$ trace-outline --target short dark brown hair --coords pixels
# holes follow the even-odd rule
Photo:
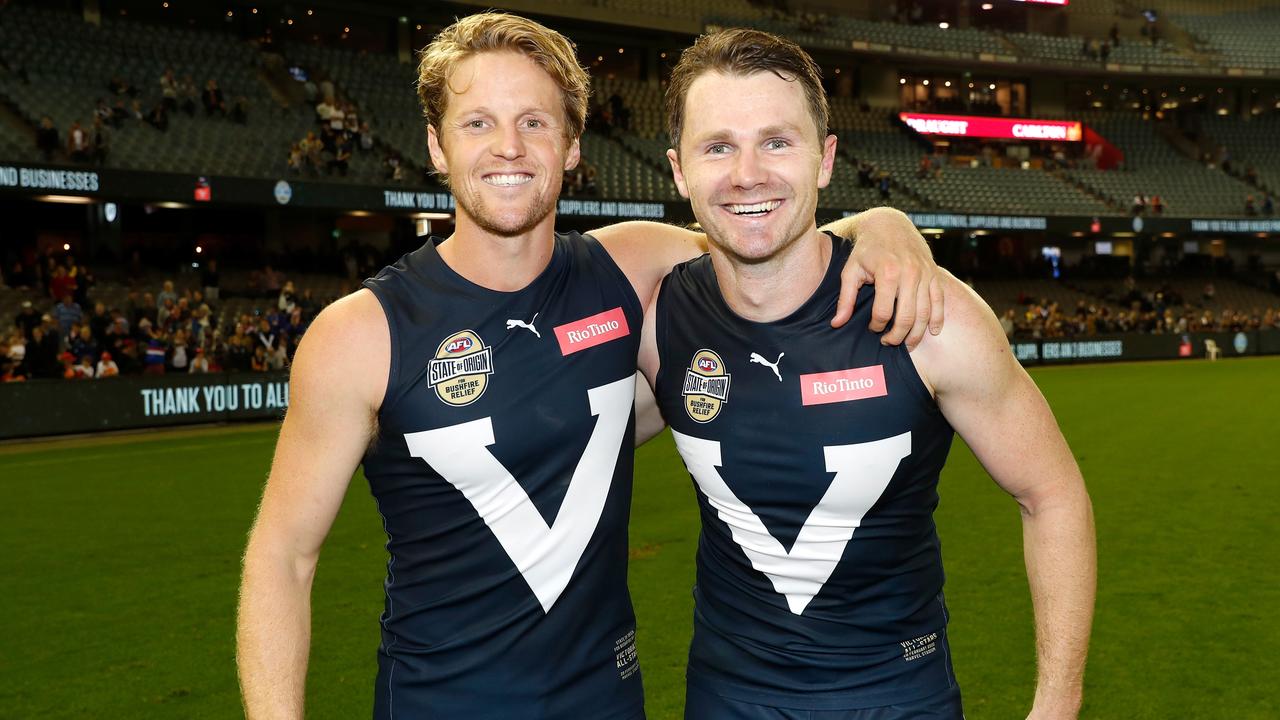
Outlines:
[[[672,73],[666,95],[668,129],[673,147],[679,152],[687,94],[694,81],[704,73],[717,72],[728,75],[748,75],[760,72],[771,72],[787,82],[796,81],[801,83],[820,138],[826,137],[829,121],[829,105],[821,81],[821,69],[806,52],[793,42],[773,34],[753,29],[737,28],[722,30],[700,36],[691,47],[685,49]]]

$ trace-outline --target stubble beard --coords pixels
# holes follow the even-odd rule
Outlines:
[[[460,208],[469,216],[476,225],[486,232],[501,237],[514,237],[528,233],[546,218],[554,209],[554,201],[548,192],[538,192],[530,200],[523,215],[514,220],[499,217],[488,208],[480,192],[470,189],[465,192],[455,194],[455,199]]]

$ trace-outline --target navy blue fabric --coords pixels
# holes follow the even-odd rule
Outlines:
[[[874,290],[862,289],[853,318],[844,328],[831,329],[842,269],[852,245],[834,236],[831,264],[814,295],[791,315],[775,322],[757,323],[740,318],[724,302],[709,255],[678,266],[662,284],[657,304],[656,331],[661,366],[655,391],[664,416],[676,435],[716,444],[721,458],[717,473],[742,506],[729,515],[749,508],[786,553],[795,549],[798,535],[838,474],[827,469],[826,450],[909,436],[909,450],[881,476],[887,485],[862,518],[825,581],[798,614],[771,578],[755,566],[700,482],[694,479],[703,522],[697,555],[694,630],[688,669],[690,681],[719,695],[751,703],[815,710],[871,707],[933,695],[955,684],[945,654],[935,640],[947,623],[940,544],[932,516],[938,502],[937,483],[954,435],[901,346],[882,346],[879,335],[868,330]],[[813,403],[812,376],[841,371],[865,373],[882,371],[884,395],[836,402]],[[687,395],[698,364],[707,372],[728,373],[727,392],[719,404]],[[682,447],[686,465],[694,472],[691,455]]]
[[[392,358],[389,386],[379,414],[377,438],[364,459],[364,469],[385,525],[389,555],[374,716],[380,720],[432,718],[642,718],[642,686],[634,648],[635,618],[626,585],[627,541],[634,443],[634,410],[627,398],[626,427],[610,478],[601,516],[563,591],[547,610],[470,499],[431,465],[411,453],[406,436],[476,421],[491,423],[493,442],[486,448],[516,480],[548,527],[555,523],[570,481],[597,424],[587,392],[634,376],[643,309],[626,278],[596,240],[575,233],[557,236],[550,265],[526,289],[507,293],[481,288],[451,271],[431,241],[364,283],[379,299],[390,325]],[[491,353],[482,393],[455,401],[442,399],[429,367],[452,350],[477,351],[481,346]],[[612,311],[623,320],[611,340],[565,354],[554,328]]]

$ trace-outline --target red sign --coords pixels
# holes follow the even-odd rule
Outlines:
[[[1069,142],[1082,141],[1083,130],[1080,121],[1037,120],[1033,119],[911,113],[900,113],[899,118],[910,127],[920,134],[999,139]]]
[[[564,356],[630,335],[628,323],[623,310],[619,307],[580,320],[555,327],[554,329],[561,351]]]
[[[1064,6],[1069,4],[1069,0],[1016,0],[1014,1],[1036,4],[1043,4]]]
[[[887,392],[882,364],[864,367],[824,373],[802,374],[800,380],[803,406],[841,402],[887,396]]]
[[[211,201],[211,188],[206,185],[202,186],[197,186],[194,191],[194,199],[197,201],[206,202]]]

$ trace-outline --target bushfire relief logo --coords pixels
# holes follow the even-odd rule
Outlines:
[[[712,350],[702,349],[696,352],[686,373],[682,393],[686,410],[690,418],[699,423],[708,423],[716,418],[727,401],[731,378],[720,356]]]
[[[492,348],[486,346],[473,330],[464,330],[451,335],[442,342],[430,363],[428,384],[434,388],[439,398],[445,403],[456,406],[467,405],[479,399],[487,388],[488,376],[493,373]]]

